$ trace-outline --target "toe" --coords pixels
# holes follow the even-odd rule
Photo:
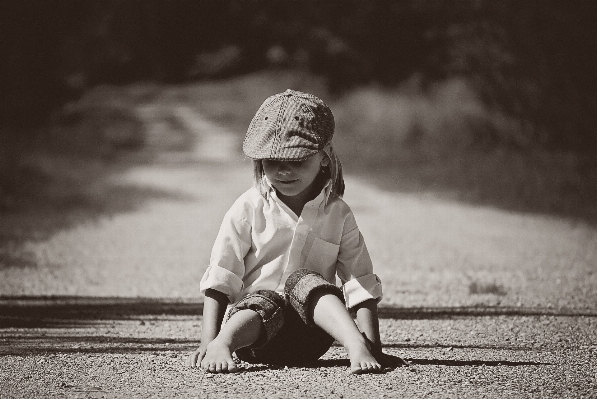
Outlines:
[[[362,362],[360,365],[361,372],[364,373],[373,373],[377,372],[381,369],[380,365],[374,362]]]
[[[238,371],[238,367],[235,362],[232,361],[227,363],[228,367],[227,365],[228,372],[233,373],[237,372]]]

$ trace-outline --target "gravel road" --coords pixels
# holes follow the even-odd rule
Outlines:
[[[381,304],[381,329],[385,352],[408,359],[412,366],[388,370],[379,375],[350,376],[344,349],[335,345],[320,361],[308,367],[280,368],[243,364],[240,373],[215,376],[185,367],[186,355],[198,345],[202,304],[197,288],[222,216],[233,200],[251,184],[251,166],[239,153],[239,137],[183,109],[178,116],[198,133],[194,151],[162,153],[153,163],[133,165],[88,186],[81,200],[0,215],[0,398],[62,397],[73,398],[148,397],[370,398],[379,397],[495,398],[510,397],[597,398],[597,229],[592,225],[541,215],[523,214],[439,199],[431,193],[406,194],[390,189],[391,172],[380,171],[380,181],[368,182],[347,171],[347,202],[352,206],[384,286],[385,297]]]

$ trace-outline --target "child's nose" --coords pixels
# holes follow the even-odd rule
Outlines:
[[[278,167],[277,170],[279,174],[288,174],[291,172],[291,168],[287,161],[286,163],[283,161],[278,163]]]

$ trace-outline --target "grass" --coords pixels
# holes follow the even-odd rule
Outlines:
[[[465,80],[449,80],[430,88],[423,88],[415,77],[401,87],[391,90],[373,87],[362,88],[346,95],[333,105],[338,124],[337,148],[349,171],[366,177],[385,190],[430,193],[445,198],[521,211],[554,214],[597,222],[597,181],[592,176],[597,175],[597,161],[591,157],[564,151],[548,151],[537,147],[514,148],[505,144],[508,138],[525,136],[523,126],[519,122],[485,107]]]

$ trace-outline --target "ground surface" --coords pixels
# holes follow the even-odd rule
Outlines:
[[[318,363],[308,367],[277,368],[243,364],[240,374],[212,375],[185,367],[185,356],[199,344],[201,299],[197,288],[223,213],[251,183],[251,165],[240,156],[238,136],[182,107],[175,112],[196,134],[193,150],[161,152],[153,161],[119,169],[85,187],[85,192],[76,198],[54,198],[56,205],[2,213],[0,238],[0,397],[203,397],[332,397],[472,397],[597,397],[597,229],[590,225],[547,216],[526,214],[441,200],[431,194],[403,193],[393,188],[391,171],[380,171],[380,180],[373,184],[347,170],[347,202],[352,206],[384,286],[385,297],[381,303],[381,329],[385,352],[406,358],[412,365],[376,375],[351,376],[343,348],[333,347]],[[56,160],[44,159],[47,168],[66,168],[74,182],[94,173],[97,166],[75,163],[56,167]]]

